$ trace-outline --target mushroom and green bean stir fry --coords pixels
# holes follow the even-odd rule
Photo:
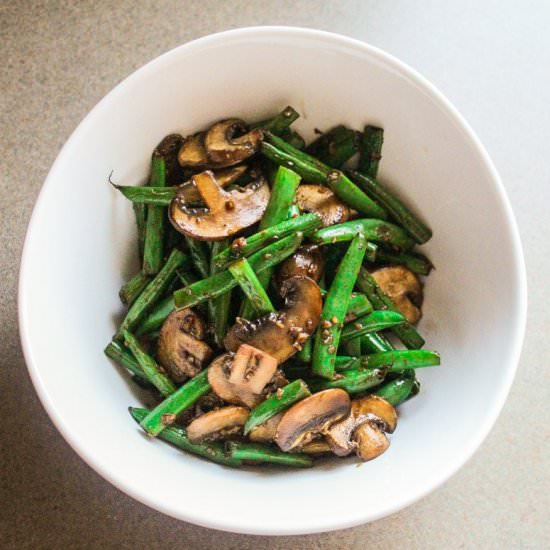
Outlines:
[[[129,309],[104,353],[123,367],[137,384],[149,392],[149,408],[130,407],[131,416],[147,434],[222,465],[274,464],[308,468],[320,455],[356,456],[362,461],[372,460],[387,450],[398,420],[397,407],[420,392],[414,369],[440,365],[438,352],[423,349],[424,340],[415,327],[422,315],[423,281],[433,267],[429,259],[413,248],[429,240],[432,231],[399,198],[377,179],[384,130],[367,125],[362,133],[341,125],[320,134],[309,146],[291,126],[299,114],[289,106],[273,118],[252,125],[235,118],[218,121],[210,127],[185,137],[175,134],[166,136],[153,151],[150,177],[144,186],[114,186],[132,203],[136,216],[141,270],[120,289],[120,299]]]

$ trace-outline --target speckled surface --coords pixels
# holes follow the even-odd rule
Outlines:
[[[550,164],[547,157],[550,134],[550,37],[547,26],[550,16],[549,2],[426,0],[411,2],[393,0],[324,2],[306,1],[140,1],[4,1],[0,3],[0,51],[3,59],[0,75],[0,143],[3,162],[0,177],[0,339],[1,483],[0,546],[7,549],[62,548],[315,549],[356,548],[550,548],[550,429],[546,412],[550,397],[548,282],[550,278],[548,205],[550,198]],[[26,228],[36,196],[59,149],[85,114],[119,81],[156,55],[191,39],[228,28],[267,24],[290,24],[330,30],[368,41],[403,59],[435,83],[462,112],[483,141],[500,172],[518,220],[527,260],[530,302],[526,340],[518,373],[508,401],[494,429],[472,460],[444,486],[416,504],[388,518],[349,530],[311,536],[266,538],[217,532],[173,520],[130,499],[98,476],[69,448],[46,416],[32,388],[21,353],[16,320],[16,291],[19,260]]]

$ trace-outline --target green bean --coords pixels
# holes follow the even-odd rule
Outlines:
[[[373,394],[383,398],[395,407],[407,400],[413,388],[415,382],[414,378],[401,376],[384,384],[374,391]]]
[[[306,152],[314,156],[321,161],[331,167],[338,168],[358,152],[359,148],[358,143],[358,132],[350,129],[342,125],[339,125],[324,133],[316,139],[306,148]]]
[[[147,222],[144,247],[143,262],[143,272],[148,275],[155,275],[161,268],[164,251],[164,237],[166,210],[164,207],[150,205],[147,211]],[[152,164],[151,187],[164,187],[166,183],[166,167],[164,158],[159,156],[153,155]]]
[[[371,199],[344,174],[338,170],[332,169],[314,157],[294,147],[271,133],[266,132],[265,140],[262,144],[261,151],[265,156],[277,164],[285,166],[295,171],[305,180],[312,183],[322,183],[327,185],[336,195],[353,208],[371,217],[384,219],[388,216],[385,211]]]
[[[413,385],[409,394],[406,399],[407,400],[414,398],[420,392],[421,388],[421,384],[419,380],[415,378],[413,381]]]
[[[159,370],[159,367],[153,358],[145,352],[139,343],[136,337],[125,329],[122,333],[126,345],[129,348],[143,372],[144,377],[158,389],[161,394],[166,397],[174,393],[176,388],[173,382]]]
[[[232,245],[223,249],[212,257],[212,261],[217,268],[224,268],[232,262],[241,257],[247,257],[257,251],[270,242],[280,239],[296,232],[301,232],[306,235],[312,232],[320,225],[321,221],[317,214],[305,214],[294,218],[285,220],[264,229],[246,238],[242,237],[233,241]]]
[[[357,369],[348,369],[342,372],[338,372],[334,378],[330,380],[321,378],[305,378],[307,384],[313,393],[323,390],[333,388],[341,388],[352,394],[360,393],[378,385],[383,381],[386,373],[385,369],[368,369],[361,368]]]
[[[366,250],[365,259],[371,262],[374,262],[379,248],[377,244],[373,242],[369,241],[367,241],[366,246]]]
[[[346,351],[346,353],[350,356],[361,356],[361,340],[358,338],[350,340],[346,342],[344,342],[344,347]]]
[[[288,219],[294,219],[300,216],[301,212],[299,207],[295,204],[292,204],[289,208],[288,215]]]
[[[198,278],[195,274],[195,273],[188,270],[182,269],[178,269],[177,268],[176,273],[178,280],[186,286],[192,284],[198,280]],[[222,242],[224,241],[219,241]]]
[[[251,128],[260,127],[273,133],[279,135],[288,131],[291,124],[300,117],[298,113],[292,106],[287,106],[285,109],[272,118],[261,121],[250,125]]]
[[[235,287],[237,282],[229,271],[225,270],[177,291],[173,295],[176,308],[192,307],[204,301],[218,296]],[[276,265],[294,253],[302,241],[303,235],[299,233],[296,233],[269,245],[250,256],[248,260],[252,268],[256,273],[260,273],[264,270]]]
[[[390,351],[394,349],[390,341],[383,335],[379,333],[367,333],[359,339],[361,343],[362,353],[374,353],[381,352]]]
[[[365,268],[361,268],[358,275],[356,284],[361,291],[365,293],[375,309],[382,310],[387,310],[399,312],[391,298],[384,293],[377,284],[375,280]],[[408,349],[417,349],[422,347],[426,343],[416,330],[414,326],[407,322],[402,325],[396,326],[392,330],[395,334],[403,343]]]
[[[405,322],[404,316],[400,313],[392,311],[387,311],[377,310],[345,326],[341,334],[341,341],[345,342],[364,335],[368,333],[376,332],[390,328],[392,328]]]
[[[289,128],[288,130],[279,134],[279,136],[292,146],[299,150],[304,150],[306,143],[302,136],[297,132]]]
[[[164,321],[175,309],[174,301],[172,296],[167,296],[158,303],[138,327],[136,330],[136,335],[141,336],[156,330],[161,327]]]
[[[312,359],[313,347],[313,340],[310,336],[305,342],[302,346],[301,350],[299,350],[295,357],[298,360],[304,363],[310,363]]]
[[[214,330],[214,340],[219,347],[223,347],[223,340],[226,334],[229,320],[229,311],[231,303],[231,290],[209,301],[209,313],[211,324]],[[219,270],[214,261],[215,256],[227,247],[228,243],[228,238],[220,241],[215,241],[212,246],[210,265],[210,274],[212,275],[218,272]]]
[[[380,249],[376,252],[374,260],[368,260],[377,263],[399,265],[403,265],[411,271],[420,275],[428,276],[433,266],[433,265],[429,259],[423,255],[418,253],[396,253]]]
[[[121,192],[124,197],[131,201],[135,205],[137,204],[159,206],[168,206],[177,193],[177,187],[162,187],[140,186],[127,186],[113,185],[117,190]]]
[[[225,450],[223,443],[213,442],[215,443],[191,443],[187,436],[186,430],[180,426],[173,425],[166,428],[159,434],[159,438],[185,451],[208,459],[213,462],[227,466],[234,467],[238,467],[242,465],[242,461],[238,459],[227,456]],[[139,423],[150,413],[147,409],[139,408],[129,407],[129,411],[134,420]]]
[[[144,244],[145,244],[147,209],[146,205],[140,204],[133,204],[133,209],[135,217],[138,237],[138,255],[141,262],[143,260]]]
[[[244,435],[246,435],[254,428],[262,424],[274,416],[288,408],[296,402],[312,394],[303,380],[295,380],[282,388],[251,410],[250,414],[244,426]]]
[[[187,256],[178,250],[174,249],[157,275],[152,279],[129,309],[114,339],[120,339],[123,330],[132,330],[152,308],[158,299],[169,286],[177,268],[181,266],[187,259]]]
[[[149,435],[156,436],[170,424],[176,416],[184,410],[196,403],[198,399],[211,391],[211,387],[208,381],[208,370],[205,369],[181,386],[158,405],[141,421],[140,425]]]
[[[359,357],[348,357],[340,356],[336,357],[336,363],[338,370],[342,369],[375,368],[382,368],[389,372],[428,367],[440,365],[440,357],[438,353],[430,350],[393,350],[391,351],[376,353]]]
[[[360,232],[352,241],[341,263],[325,300],[320,323],[315,336],[312,365],[312,370],[315,374],[330,379],[334,376],[334,365],[335,355],[339,342],[344,319],[358,272],[365,254],[366,239]]]
[[[226,443],[226,450],[227,456],[233,459],[248,462],[267,463],[295,467],[310,467],[314,464],[311,457],[302,453],[286,453],[273,446],[267,445],[249,443],[233,442]]]
[[[137,298],[150,281],[150,277],[146,275],[141,271],[135,275],[126,283],[122,286],[119,292],[119,298],[124,305],[131,305]]]
[[[256,316],[260,316],[264,314],[274,312],[275,310],[263,286],[252,268],[246,258],[242,258],[229,265],[228,269],[236,280],[255,310]]]
[[[316,231],[311,235],[311,239],[315,242],[321,244],[333,244],[337,242],[344,242],[352,240],[358,232],[363,232],[367,240],[378,243],[395,247],[400,249],[407,250],[414,246],[414,241],[400,228],[392,223],[376,219],[365,218],[353,220],[339,224],[322,228]]]
[[[361,137],[359,151],[360,149],[360,155],[358,165],[358,171],[372,178],[376,178],[378,171],[379,163],[382,157],[381,153],[384,137],[384,133],[383,129],[375,126],[367,125]]]
[[[117,341],[111,341],[104,350],[104,354],[109,358],[125,368],[136,377],[148,383],[145,375],[142,369],[132,354]]]
[[[432,235],[432,231],[406,206],[394,195],[384,188],[381,183],[370,177],[355,171],[347,171],[346,173],[371,196],[386,209],[392,219],[398,223],[413,237],[416,242],[420,244],[424,243],[430,239]]]
[[[348,323],[373,311],[373,306],[365,295],[361,293],[355,293],[354,291],[351,295],[348,307],[344,321],[344,323]]]
[[[185,240],[187,244],[192,262],[198,273],[204,278],[210,276],[210,262],[208,245],[203,241],[199,241],[185,235]]]

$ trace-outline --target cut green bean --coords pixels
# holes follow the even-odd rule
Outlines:
[[[176,271],[183,263],[187,261],[187,256],[178,250],[174,249],[157,275],[152,279],[129,309],[119,329],[115,338],[119,340],[123,330],[133,330],[155,304],[158,299],[169,286],[174,276]]]
[[[299,150],[305,149],[306,144],[304,138],[296,131],[289,128],[288,130],[278,135],[295,148]]]
[[[384,384],[375,390],[373,394],[383,398],[393,406],[396,407],[408,399],[416,380],[413,378],[401,376]]]
[[[375,280],[365,268],[361,268],[356,283],[359,289],[365,293],[375,309],[382,310],[387,310],[399,312],[391,298],[384,293],[377,284]],[[419,349],[424,345],[425,341],[419,334],[413,325],[407,322],[402,325],[397,326],[392,329],[394,333],[403,343],[408,349]]]
[[[143,261],[143,272],[148,275],[154,275],[160,271],[164,254],[164,240],[166,209],[161,206],[151,205],[147,207],[147,221],[144,248]],[[166,169],[164,157],[153,155],[152,164],[151,187],[164,187],[166,183]]]
[[[358,171],[372,178],[376,178],[378,171],[380,161],[382,157],[381,154],[384,137],[384,133],[383,129],[375,126],[366,125],[360,141],[360,155],[358,165]]]
[[[126,283],[122,286],[119,292],[119,298],[124,305],[131,305],[137,298],[150,281],[150,277],[146,275],[141,271],[135,275]]]
[[[310,336],[302,346],[302,349],[298,351],[296,355],[296,359],[304,363],[309,363],[312,361],[313,345],[313,340]]]
[[[217,268],[225,268],[232,262],[242,257],[247,257],[272,241],[278,240],[296,232],[301,232],[306,236],[316,229],[320,225],[321,221],[318,215],[314,214],[305,214],[294,218],[288,219],[264,229],[246,238],[241,237],[233,241],[231,245],[223,249],[218,253],[214,255],[212,261]]]
[[[377,310],[350,323],[343,328],[341,335],[341,341],[345,342],[364,335],[365,334],[375,332],[392,328],[405,322],[404,316],[400,313],[392,311],[387,311]]]
[[[146,205],[140,204],[133,204],[133,209],[135,217],[138,237],[138,255],[141,263],[143,260],[144,244],[145,244],[147,209]]]
[[[369,261],[377,263],[397,265],[403,265],[411,271],[420,275],[427,276],[433,267],[433,265],[427,257],[418,253],[396,253],[381,249],[377,250],[374,260],[368,259]]]
[[[349,356],[353,356],[356,357],[361,356],[361,342],[359,338],[356,338],[343,343],[344,344],[344,348],[346,352]]]
[[[240,467],[243,461],[226,455],[223,443],[216,442],[210,443],[191,443],[187,436],[186,430],[180,426],[173,425],[166,428],[159,434],[159,438],[185,451],[202,457],[219,464],[232,467]],[[136,422],[141,423],[149,413],[148,409],[129,407],[129,411],[131,415]]]
[[[288,106],[279,113],[273,117],[250,125],[251,128],[260,127],[277,135],[283,134],[289,131],[289,128],[292,123],[300,117],[298,113],[292,106]]]
[[[352,240],[359,232],[363,232],[367,240],[377,243],[398,248],[404,250],[408,250],[414,246],[414,241],[400,228],[392,223],[376,219],[365,218],[353,220],[339,224],[322,228],[316,231],[311,235],[311,239],[315,242],[321,244],[333,244],[339,242],[344,242]]]
[[[233,442],[226,443],[226,452],[228,457],[248,463],[266,463],[294,467],[310,467],[314,464],[311,457],[302,453],[286,453],[273,446],[260,444]]]
[[[369,197],[343,173],[336,169],[332,169],[317,159],[298,149],[270,133],[266,132],[265,140],[262,144],[261,151],[267,158],[280,165],[285,166],[298,173],[305,180],[312,183],[325,183],[340,198],[351,207],[368,216],[383,219],[387,217],[385,210],[377,204]]]
[[[246,258],[242,258],[229,265],[228,269],[236,280],[255,310],[256,316],[260,316],[264,314],[274,312],[275,310],[263,286],[252,268]]]
[[[180,387],[157,406],[142,420],[140,424],[147,433],[152,436],[156,436],[169,425],[177,415],[189,407],[196,403],[198,399],[211,391],[211,387],[208,381],[208,370],[205,369]]]
[[[227,332],[229,317],[229,313],[231,302],[231,291],[229,291],[213,299],[208,303],[209,309],[210,322],[214,329],[214,338],[215,342],[219,347],[223,347],[223,340]],[[210,266],[210,274],[212,275],[216,273],[220,270],[214,262],[214,258],[218,253],[226,248],[228,244],[228,239],[214,242],[212,246]]]
[[[359,146],[358,142],[359,134],[355,131],[342,125],[339,125],[322,134],[316,139],[306,148],[306,152],[314,156],[327,165],[334,168],[339,168],[359,150]]]
[[[163,396],[166,397],[174,393],[176,388],[173,382],[159,370],[159,367],[154,359],[143,350],[136,337],[125,329],[122,333],[124,341],[134,356],[142,371],[145,378],[156,387]]]
[[[168,206],[172,200],[177,194],[177,187],[162,187],[140,186],[123,186],[115,185],[116,189],[121,192],[123,196],[129,200],[135,205],[139,204],[143,205],[164,206]]]
[[[416,242],[420,244],[424,243],[430,239],[432,235],[431,229],[425,224],[406,206],[394,195],[384,188],[381,183],[370,177],[355,171],[346,171],[350,178],[360,186],[381,205],[386,209],[392,219],[398,223],[413,237]]]
[[[384,369],[388,372],[394,372],[409,369],[423,368],[440,365],[440,357],[438,353],[430,350],[392,350],[392,351],[376,353],[358,357],[349,357],[339,356],[335,359],[338,370],[356,369],[363,368],[369,369],[378,368]]]
[[[218,296],[235,287],[238,283],[229,271],[225,270],[175,292],[173,296],[176,308],[192,307],[207,300]],[[261,273],[263,270],[271,268],[281,262],[294,253],[301,243],[303,234],[297,233],[273,243],[251,255],[248,260],[253,270],[257,273]]]
[[[365,295],[361,293],[352,293],[344,321],[346,323],[351,322],[373,311],[373,306]]]
[[[330,379],[334,376],[335,369],[334,365],[336,351],[338,347],[345,315],[347,311],[357,275],[365,254],[366,239],[360,232],[352,241],[341,263],[325,300],[320,323],[315,336],[312,365],[312,371],[319,376]]]
[[[394,349],[390,341],[383,335],[379,333],[367,333],[360,338],[361,346],[362,350],[362,354],[374,353],[390,351]]]
[[[207,243],[203,241],[199,241],[188,236],[185,236],[185,240],[187,244],[192,262],[198,273],[204,278],[210,276],[210,266],[209,251]]]
[[[262,424],[279,413],[285,410],[298,401],[312,395],[303,380],[295,380],[282,388],[251,410],[250,414],[244,426],[244,435],[246,435],[254,428]]]
[[[365,259],[369,261],[374,262],[379,248],[377,244],[373,242],[369,241],[367,241],[366,246],[366,250]]]
[[[129,350],[124,347],[117,341],[113,341],[108,344],[104,350],[104,354],[109,358],[125,368],[137,377],[148,383],[143,370]]]
[[[172,296],[168,296],[163,299],[154,307],[143,321],[138,327],[136,331],[136,335],[141,336],[147,334],[160,328],[167,317],[175,310],[174,301]]]
[[[341,372],[338,372],[334,378],[330,380],[321,378],[306,378],[305,380],[312,392],[316,392],[327,389],[336,388],[341,388],[352,394],[360,393],[378,385],[383,381],[386,373],[385,369],[368,369],[360,368],[358,369],[347,369]]]

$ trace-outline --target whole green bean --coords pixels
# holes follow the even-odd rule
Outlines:
[[[175,309],[174,301],[172,296],[167,296],[159,302],[157,304],[138,327],[135,332],[138,337],[152,332],[160,328],[165,320]]]
[[[334,378],[330,380],[321,378],[306,378],[305,381],[313,393],[323,390],[333,388],[341,388],[352,394],[360,393],[378,385],[383,381],[386,373],[385,369],[368,369],[361,368],[357,369],[347,369],[341,372],[338,372]]]
[[[363,354],[390,351],[394,349],[394,348],[390,341],[383,335],[379,333],[367,333],[360,338],[361,346]]]
[[[315,242],[321,244],[333,244],[337,242],[343,242],[352,240],[358,232],[363,232],[367,240],[378,243],[395,247],[403,250],[407,250],[414,246],[414,242],[402,229],[391,223],[386,221],[368,218],[370,219],[358,219],[319,229],[311,235],[311,239]]]
[[[144,247],[143,262],[143,272],[148,275],[154,275],[160,270],[164,253],[164,238],[166,211],[165,207],[150,205],[147,209],[147,222]],[[166,183],[166,167],[164,158],[159,156],[153,155],[152,166],[151,187],[164,187]]]
[[[238,283],[229,271],[225,270],[177,291],[173,295],[174,303],[177,308],[192,307],[204,301],[218,296],[235,287]],[[248,260],[252,268],[256,273],[260,273],[264,270],[276,265],[294,253],[301,243],[303,236],[301,233],[297,233],[273,243],[251,255]]]
[[[180,426],[173,425],[166,428],[159,434],[159,438],[187,452],[206,458],[211,461],[223,465],[233,467],[238,467],[242,465],[242,461],[226,455],[223,443],[214,442],[212,443],[191,443],[187,436],[186,430]],[[129,411],[134,420],[139,423],[150,413],[147,409],[139,408],[129,407]]]
[[[174,393],[176,390],[174,383],[165,375],[160,371],[158,366],[154,359],[143,350],[136,337],[125,329],[122,334],[126,344],[134,356],[142,371],[145,378],[155,386],[164,397],[168,396]]]
[[[404,316],[398,312],[377,310],[370,313],[345,326],[342,331],[341,336],[341,341],[345,342],[364,335],[368,333],[376,332],[397,326],[405,322]]]
[[[350,299],[357,275],[365,254],[366,238],[360,232],[352,241],[341,263],[325,300],[321,316],[321,320],[315,336],[312,364],[312,371],[319,376],[330,379],[334,376],[334,368],[335,356],[338,346],[345,315],[348,309]]]
[[[144,244],[145,244],[147,209],[146,205],[142,204],[132,204],[135,217],[138,237],[138,254],[140,261],[143,261]]]
[[[324,183],[326,180],[326,174],[320,169],[309,161],[298,158],[292,154],[287,153],[264,141],[261,145],[261,152],[266,158],[280,166],[284,166],[296,172],[306,181],[314,183]],[[301,152],[298,148],[296,150]]]
[[[413,388],[415,382],[414,378],[401,376],[382,385],[380,387],[373,391],[373,394],[383,398],[395,407],[407,400]]]
[[[310,467],[314,464],[310,456],[302,453],[286,453],[273,446],[260,444],[233,442],[226,443],[226,452],[229,457],[233,459],[248,462],[267,463],[286,466],[297,467]]]
[[[119,298],[124,305],[131,305],[137,298],[150,281],[150,277],[146,275],[141,271],[135,275],[126,283],[122,286],[119,292]]]
[[[361,291],[365,293],[375,309],[382,310],[398,311],[391,298],[384,293],[377,284],[375,280],[365,268],[361,268],[358,275],[356,284]],[[396,336],[400,339],[407,348],[412,349],[419,349],[424,345],[425,341],[416,330],[414,326],[407,322],[395,327],[392,330]]]
[[[375,126],[367,125],[361,137],[359,151],[360,149],[360,155],[358,165],[358,171],[372,178],[376,178],[378,171],[380,159],[382,158],[381,153],[384,137],[384,133],[383,129]]]
[[[130,186],[125,186],[115,185],[116,189],[121,192],[124,197],[131,201],[134,205],[136,204],[160,206],[168,206],[177,193],[178,188],[173,186],[172,187]]]
[[[283,134],[288,131],[291,124],[300,117],[298,113],[292,106],[288,106],[279,113],[273,117],[250,125],[251,128],[261,127],[266,130],[268,130],[277,135]]]
[[[344,323],[348,323],[373,311],[373,306],[365,295],[361,293],[356,293],[352,293],[350,298],[348,307],[344,321]]]
[[[231,290],[208,302],[210,321],[214,329],[214,340],[219,347],[223,347],[223,340],[227,332],[229,317],[229,311],[231,303]],[[217,273],[220,269],[214,262],[214,258],[218,253],[226,248],[228,244],[228,238],[220,241],[215,241],[212,246],[210,265],[210,275]]]
[[[327,165],[334,168],[340,168],[342,164],[358,152],[359,148],[358,141],[358,132],[355,131],[342,125],[338,125],[321,135],[316,139],[306,148],[306,152],[314,156]]]
[[[359,357],[349,357],[339,356],[335,359],[338,370],[354,369],[365,368],[369,369],[376,368],[381,368],[389,372],[428,367],[440,365],[440,357],[437,352],[428,350],[394,350],[390,351],[371,354]]]
[[[174,249],[157,275],[152,279],[129,309],[117,333],[115,339],[120,339],[121,335],[124,330],[132,330],[152,308],[158,299],[169,286],[174,276],[176,271],[183,263],[187,261],[187,256],[178,250]]]
[[[396,253],[386,250],[378,249],[373,260],[368,260],[377,263],[397,265],[403,265],[415,273],[426,276],[428,275],[433,267],[433,265],[427,257],[418,253]]]
[[[276,224],[261,230],[249,237],[241,237],[233,241],[232,245],[223,249],[218,253],[213,255],[212,261],[217,268],[224,268],[232,262],[241,257],[247,257],[257,251],[270,242],[280,239],[296,232],[301,232],[305,235],[309,234],[313,231],[320,225],[321,221],[317,214],[305,214],[295,218],[287,219]]]
[[[252,268],[246,258],[242,258],[229,265],[228,269],[236,280],[246,296],[251,303],[256,313],[256,317],[264,314],[274,312],[275,310],[263,286]]]
[[[347,170],[346,172],[351,179],[359,185],[371,196],[386,209],[392,219],[398,223],[413,237],[416,242],[420,244],[424,243],[430,239],[432,235],[431,229],[425,224],[406,206],[394,195],[385,188],[376,180],[360,172]]]
[[[204,278],[210,276],[210,262],[208,245],[203,241],[199,241],[185,235],[185,240],[187,244],[192,262],[198,273]]]
[[[297,360],[306,363],[310,363],[312,359],[313,347],[313,340],[310,336],[305,342],[302,347],[295,356]]]
[[[251,410],[250,414],[244,426],[244,435],[246,435],[254,428],[262,424],[274,416],[290,407],[294,403],[311,395],[311,393],[303,380],[295,380],[282,388]]]
[[[117,341],[111,341],[104,350],[104,354],[109,358],[125,368],[135,376],[140,378],[144,381],[147,381],[143,370],[135,359],[133,355]]]

